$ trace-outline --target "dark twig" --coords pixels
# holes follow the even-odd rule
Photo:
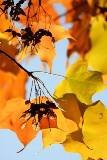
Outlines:
[[[59,74],[47,72],[45,71],[38,70],[36,71],[32,71],[32,73],[43,73],[52,75],[57,76],[64,78],[68,78],[66,76]]]
[[[31,72],[26,69],[20,64],[12,57],[8,54],[5,52],[1,50],[0,49],[0,53],[1,53],[7,57],[11,60],[17,65],[20,67],[18,68],[20,68],[27,73],[28,76],[33,78],[35,80],[39,82],[44,88],[48,94],[52,99],[54,99],[50,93],[45,85],[40,79],[40,78],[37,77],[33,75],[33,72]]]
[[[1,53],[10,59],[20,68],[25,71],[28,75],[29,76],[31,76],[31,72],[30,72],[27,70],[20,64],[12,57],[8,54],[0,49],[0,53]]]
[[[72,8],[68,10],[54,18],[54,21],[58,20],[60,18],[65,16],[70,13],[75,9],[73,8]]]

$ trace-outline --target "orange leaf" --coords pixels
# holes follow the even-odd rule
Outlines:
[[[26,120],[23,118],[19,118],[21,117],[23,112],[24,112],[28,109],[29,109],[31,104],[30,103],[26,105],[24,99],[20,98],[16,98],[14,99],[8,100],[7,102],[1,110],[0,115],[0,128],[9,129],[15,132],[20,140],[23,144],[28,144],[36,135],[38,131],[36,131],[37,127],[36,130],[33,126],[33,120],[32,116],[26,123]],[[40,128],[42,129],[44,128],[55,127],[57,126],[57,122],[56,119],[51,119],[51,117],[49,117],[49,121],[45,118],[43,117],[40,122]],[[44,103],[47,101],[47,97],[38,97],[38,98],[33,100],[32,103],[37,102],[35,103],[40,103],[40,100],[43,104]],[[50,126],[49,124],[50,122]]]
[[[18,49],[14,46],[11,44],[9,44],[9,39],[8,41],[9,37],[9,36],[5,34],[0,32],[0,50],[1,50],[12,56],[14,59],[17,53],[18,53]],[[0,54],[0,69],[4,70],[5,71],[9,71],[15,74],[17,74],[19,70],[19,67],[13,62],[8,58],[2,54]]]
[[[1,32],[4,31],[10,27],[12,27],[12,25],[10,21],[6,16],[1,10],[0,8],[0,30]],[[0,2],[0,4],[1,4],[1,3]],[[3,14],[2,15],[2,13],[3,13]]]
[[[57,12],[55,10],[52,5],[51,5],[47,2],[46,1],[42,1],[42,7],[39,6],[38,1],[33,0],[35,1],[32,2],[32,4],[29,11],[29,16],[28,23],[32,25],[32,22],[37,22],[38,20],[38,26],[40,21],[41,22],[47,23],[46,24],[45,23],[46,27],[48,22],[49,23],[51,24],[53,22],[54,18],[58,16]],[[26,24],[27,21],[27,17],[22,15],[20,15],[20,21],[22,24]],[[28,14],[28,10],[29,8],[27,7],[23,9],[25,10],[23,11],[27,14],[26,15]],[[59,20],[56,21],[54,22],[59,24]]]
[[[40,129],[51,128],[57,128],[57,118],[52,118],[54,117],[50,118],[52,117],[46,118],[48,117],[43,117],[40,122]]]
[[[91,41],[89,37],[90,29],[90,16],[86,14],[85,16],[85,14],[83,15],[82,15],[80,19],[75,21],[73,24],[73,26],[71,30],[70,31],[71,35],[75,37],[76,41],[69,40],[69,42],[67,55],[69,58],[71,54],[76,51],[80,54],[81,54],[82,57],[84,57],[84,56],[88,51],[91,47]]]
[[[5,101],[12,98],[19,97],[24,97],[25,95],[25,85],[27,78],[27,76],[25,72],[21,70],[20,70],[16,76],[10,72],[5,72],[0,70],[0,94],[1,92],[0,97],[1,101],[3,98],[4,100]]]
[[[26,106],[23,99],[19,98],[16,99],[12,99],[8,101],[7,102],[5,106],[4,105],[4,109],[0,112],[0,128],[10,129],[15,132],[22,143],[25,144],[29,143],[35,136],[36,135],[36,131],[32,128],[32,123],[31,119],[30,122],[29,120],[25,128],[22,129],[22,125],[23,121],[19,119],[24,111],[29,108],[28,107],[27,104]]]
[[[82,115],[81,114],[79,101],[78,100],[74,94],[66,94],[61,98],[55,100],[59,103],[59,104],[63,110],[62,112],[65,117],[69,119],[75,121],[73,122],[77,123],[77,125],[79,125]]]

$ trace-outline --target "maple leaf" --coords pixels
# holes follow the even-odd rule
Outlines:
[[[68,135],[66,141],[65,139],[65,143],[64,141],[63,144],[65,151],[72,153],[79,153],[81,157],[85,160],[89,159],[87,158],[92,156],[89,154],[91,154],[91,150],[88,148],[87,147],[85,144],[77,140],[74,140],[71,135]]]
[[[0,97],[0,101],[4,101],[5,104],[6,102],[6,100],[16,97],[24,97],[25,95],[25,84],[27,80],[27,74],[23,71],[14,63],[9,59],[2,54],[0,54],[0,87],[1,85],[0,92],[1,92]],[[0,32],[0,50],[7,53],[13,57],[15,58],[16,54],[18,51],[18,49],[14,46],[11,43],[10,45],[8,40],[9,36],[5,34]],[[21,85],[18,85],[19,84]]]
[[[54,144],[58,144],[62,143],[66,140],[66,136],[69,134],[74,132],[78,130],[77,124],[72,120],[65,118],[61,111],[62,110],[56,110],[55,112],[57,116],[57,128],[52,128],[51,130],[47,129],[42,130],[42,134],[43,144],[44,147],[49,147],[49,145]]]
[[[38,55],[40,57],[41,61],[46,62],[48,65],[51,72],[52,66],[52,65],[54,58],[56,54],[55,52],[55,48],[54,44],[53,39],[56,41],[61,40],[67,38],[74,38],[64,29],[65,28],[59,25],[53,25],[55,24],[51,25],[51,27],[49,23],[47,23],[47,29],[50,26],[50,29],[45,31],[49,32],[52,35],[50,36],[43,35],[41,38],[39,43],[34,45],[32,50],[32,44],[30,44],[30,45],[23,48],[22,49],[19,53],[17,57],[17,60],[20,61],[28,55]],[[33,22],[32,25],[32,30],[34,33],[40,29],[43,28],[43,27],[45,24],[41,22],[41,24],[40,22],[38,26],[37,23],[38,22]],[[44,32],[44,29],[43,30]]]
[[[67,70],[66,77],[68,78],[66,78],[56,87],[54,95],[59,98],[63,96],[64,94],[69,93],[74,93],[80,101],[86,104],[88,104],[92,103],[92,98],[93,94],[94,94],[99,91],[105,88],[105,85],[103,84],[102,75],[100,72],[94,71],[89,71],[87,68],[87,63],[83,61],[77,61],[75,64],[71,65],[71,67]]]
[[[37,132],[34,128],[33,130],[32,123],[32,119],[30,119],[27,123],[26,127],[22,128],[23,126],[23,122],[25,121],[21,119],[21,120],[19,119],[22,115],[23,112],[29,108],[29,105],[25,105],[25,103],[24,99],[18,98],[14,99],[12,99],[8,101],[7,102],[3,109],[2,110],[0,114],[0,128],[9,129],[15,132],[22,143],[25,145],[27,144],[36,136]]]
[[[90,15],[84,14],[83,14],[80,19],[75,20],[71,29],[70,30],[71,35],[77,40],[75,41],[74,41],[71,39],[69,39],[69,43],[67,51],[67,54],[68,58],[70,57],[72,53],[76,51],[83,57],[84,57],[84,55],[88,52],[91,47],[91,41],[89,36],[90,30],[90,17],[91,19]]]
[[[25,95],[25,85],[27,78],[27,76],[25,72],[21,70],[18,70],[20,71],[16,74],[18,75],[15,75],[10,72],[5,72],[1,70],[0,71],[0,94],[1,92],[0,97],[0,101],[2,101],[2,100],[6,103],[7,100],[12,98],[19,97],[24,97]],[[19,84],[21,85],[18,85]]]
[[[18,53],[18,49],[12,44],[9,44],[9,35],[8,35],[4,33],[1,33],[0,31],[0,50],[1,50],[7,53],[13,57],[15,58],[16,54]],[[0,54],[0,69],[4,71],[9,71],[15,74],[17,74],[19,70],[18,66],[12,62],[11,61],[11,60],[4,56],[5,55]]]
[[[56,53],[54,45],[53,46],[51,39],[49,37],[43,36],[45,37],[41,38],[41,41],[39,47],[37,49],[38,51],[36,55],[38,55],[39,56],[41,61],[44,62],[46,62],[48,65],[51,73],[52,68],[52,64],[55,56],[56,55],[55,51]]]
[[[3,13],[2,12],[0,8],[0,31],[3,32],[8,28],[13,26],[12,25],[9,19],[5,17],[7,16]]]
[[[76,123],[79,128],[79,123],[82,123],[80,122],[82,117],[80,109],[80,106],[78,105],[80,105],[78,100],[75,95],[71,94],[65,94],[62,98],[56,99],[56,100],[59,105],[59,107],[60,105],[62,110],[63,108],[62,112],[65,117],[69,119],[70,119]]]
[[[51,131],[48,129],[43,130],[42,132],[43,146],[45,147],[49,147],[49,145],[54,144],[59,144],[64,142],[66,138],[66,133],[60,130],[53,128],[52,127]]]
[[[83,116],[86,109],[91,106],[95,106],[98,102],[96,102],[90,105],[86,105],[82,103],[77,99],[75,95],[71,94],[67,94],[63,96],[63,97],[59,99],[55,99],[57,103],[58,103],[61,108],[61,110],[55,110],[55,112],[57,116],[57,127],[56,129],[52,129],[50,133],[49,130],[44,130],[42,131],[43,135],[42,134],[43,140],[43,146],[46,147],[47,147],[52,144],[61,143],[61,144],[63,143],[65,144],[69,135],[71,136],[73,141],[78,141],[78,145],[79,143],[83,143],[80,145],[83,145],[88,151],[87,145],[86,147],[83,141],[82,128],[83,120]]]
[[[87,109],[84,114],[84,121],[82,131],[83,135],[83,139],[86,145],[90,148],[91,148],[92,152],[91,158],[92,157],[96,159],[100,158],[98,157],[105,158],[107,157],[106,153],[107,149],[106,142],[107,144],[107,133],[106,135],[107,129],[107,125],[106,127],[107,119],[107,110],[105,106],[100,102],[98,103],[94,106],[92,106],[88,108]]]
[[[47,2],[43,1],[42,2],[42,6],[43,7],[39,6],[38,1],[32,1],[32,5],[30,6],[30,10],[29,7],[26,7],[23,9],[26,14],[27,15],[28,13],[28,9],[29,11],[29,19],[26,18],[28,17],[26,16],[20,15],[20,21],[22,24],[26,24],[26,22],[27,22],[32,25],[32,22],[37,22],[38,20],[38,23],[43,22],[44,22],[47,27],[47,23],[50,23],[51,26],[52,21],[54,24],[54,18],[58,16],[58,15],[54,8],[51,4],[50,2],[46,1]],[[55,23],[59,24],[59,20],[56,20]]]
[[[14,52],[15,55],[18,51],[16,47],[14,46],[15,45],[9,44],[9,38],[10,38],[8,34],[0,32],[0,49],[4,51],[5,52],[6,52],[10,54],[12,52]]]
[[[57,24],[52,23],[50,24],[51,23],[44,24],[46,23],[40,22],[38,26],[37,23],[37,22],[33,22],[32,25],[32,29],[34,32],[39,29],[43,28],[44,25],[44,29],[46,24],[46,28],[46,29],[50,31],[51,32],[53,37],[54,37],[55,41],[58,41],[63,39],[70,38],[74,40],[73,36],[71,35],[70,35],[69,31],[65,30],[66,29],[62,26]]]
[[[107,114],[107,110],[103,104],[100,101],[98,102],[92,106],[87,107],[87,109],[85,110],[83,118],[84,118],[83,124],[82,131],[80,130],[76,132],[69,134],[66,139],[63,143],[63,144],[65,151],[69,152],[78,153],[85,159],[87,159],[90,157],[93,159],[106,158],[106,152],[107,148],[105,144],[106,144],[107,139],[106,132],[107,126],[106,128]]]
[[[34,138],[36,134],[36,132],[37,131],[33,130],[32,125],[32,121],[30,120],[27,125],[23,130],[21,126],[23,122],[24,121],[20,121],[19,119],[24,111],[28,108],[27,107],[24,102],[24,100],[20,98],[15,98],[17,99],[12,99],[8,101],[7,102],[5,106],[4,105],[4,109],[1,110],[0,115],[0,128],[9,129],[15,132],[20,140],[23,144],[26,144]]]
[[[98,19],[94,18],[92,20],[92,24],[90,36],[92,41],[92,47],[90,51],[88,53],[86,57],[87,61],[88,61],[88,65],[92,67],[95,71],[98,71],[106,74],[107,72],[107,65],[106,61],[107,57],[106,51],[107,51],[106,39],[107,35],[107,31],[105,28],[104,30],[104,25],[106,25],[107,21],[106,23],[103,16],[98,16]]]
[[[25,105],[25,104],[24,100],[20,98],[15,98],[17,99],[12,99],[7,101],[7,102],[1,110],[0,115],[0,128],[9,129],[15,132],[22,143],[26,145],[27,144],[35,137],[38,131],[35,130],[32,126],[32,118],[29,120],[24,128],[22,128],[25,121],[23,118],[19,119],[22,115],[22,113],[28,109],[29,109],[30,105],[31,104]],[[51,119],[49,118],[47,122],[47,119],[44,117],[40,122],[40,127],[43,131],[43,145],[46,146],[47,146],[53,143],[60,143],[65,140],[66,136],[67,135],[79,129],[78,128],[76,124],[76,123],[71,120],[65,118],[62,113],[58,108],[55,112],[56,116],[57,114],[57,119]],[[43,104],[46,100],[47,99],[42,97],[40,98],[44,101],[42,102]],[[50,128],[51,126],[51,130],[50,132]],[[61,138],[60,139],[60,140],[57,139]],[[49,124],[50,122],[50,126]],[[52,134],[52,138],[51,136]],[[49,129],[46,129],[47,128]],[[54,134],[55,133],[57,134]]]
[[[65,151],[69,152],[78,153],[85,159],[87,159],[90,157],[93,159],[106,158],[106,152],[107,148],[105,144],[106,144],[107,139],[106,132],[107,126],[106,128],[107,114],[107,110],[103,104],[100,101],[98,102],[92,106],[87,107],[87,109],[85,110],[83,118],[84,118],[83,124],[82,131],[80,130],[76,132],[69,134],[66,139],[63,143],[63,144]]]

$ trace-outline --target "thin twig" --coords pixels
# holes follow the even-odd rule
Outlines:
[[[59,74],[47,72],[45,71],[38,70],[36,71],[32,71],[32,73],[44,73],[56,76],[61,76],[59,77],[68,78],[66,76]]]
[[[1,50],[0,49],[0,53],[1,53],[7,57],[11,60],[17,65],[20,67],[18,68],[20,68],[27,73],[28,76],[33,78],[35,80],[39,82],[45,89],[51,98],[54,99],[50,93],[45,85],[40,79],[40,78],[37,77],[33,75],[33,73],[24,68],[21,64],[18,63],[15,59],[5,52]]]
[[[29,76],[33,77],[31,75],[31,74],[32,73],[27,70],[20,64],[12,57],[8,54],[0,49],[0,53],[1,53],[10,59],[20,68],[25,71],[28,75]]]

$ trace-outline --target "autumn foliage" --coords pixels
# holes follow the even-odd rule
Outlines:
[[[29,0],[19,0],[18,2],[14,2],[14,0],[0,0],[0,129],[9,129],[14,132],[22,143],[26,146],[37,134],[41,129],[43,142],[43,146],[47,147],[52,144],[62,144],[66,152],[79,153],[83,159],[89,160],[90,159],[95,159],[95,160],[107,158],[107,110],[105,105],[99,100],[93,103],[92,97],[97,93],[107,88],[107,10],[107,0]],[[55,58],[56,54],[63,54],[56,52],[56,42],[64,39],[68,39],[68,44],[66,54],[67,58],[66,65],[66,75],[61,75],[58,72],[57,76],[62,76],[63,80],[55,87],[53,96],[40,78],[35,76],[32,71],[29,71],[21,65],[21,61],[25,59],[30,60],[26,63],[29,65],[29,61],[36,56],[38,56],[43,64],[45,63],[49,69],[49,74],[54,74],[52,71],[53,62]],[[26,83],[30,76],[32,79],[32,83],[28,91],[29,93],[29,99],[26,100]],[[57,12],[55,4],[61,4],[65,9],[65,13],[61,13]],[[60,21],[61,17],[65,17],[65,24],[71,24],[69,28],[66,29]],[[75,53],[79,56],[71,66],[70,61]],[[32,100],[32,92],[34,92],[35,96]],[[46,73],[45,68],[44,71]]]

